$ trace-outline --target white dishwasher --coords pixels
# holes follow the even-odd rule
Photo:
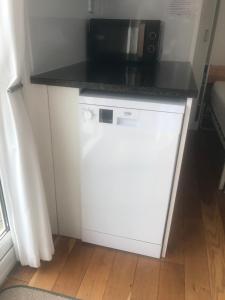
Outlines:
[[[81,197],[82,219],[82,240],[87,242],[158,258],[160,257],[172,185],[185,108],[185,102],[179,102],[156,100],[147,100],[143,98],[135,99],[128,99],[109,96],[89,95],[80,95],[80,128],[81,150]]]

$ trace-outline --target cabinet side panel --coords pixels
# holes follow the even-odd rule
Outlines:
[[[80,238],[80,188],[79,153],[79,141],[78,118],[78,100],[79,94],[78,90],[73,88],[53,87],[48,87],[50,114],[52,136],[53,152],[55,178],[56,194],[59,229],[59,234],[66,236],[77,238]]]
[[[54,176],[53,167],[52,149],[51,140],[51,135],[50,128],[49,115],[48,100],[47,87],[43,85],[33,85],[29,83],[24,84],[25,103],[27,108],[31,123],[38,151],[41,169],[46,196],[52,230],[54,234],[58,234],[57,223],[56,203],[55,194]]]
[[[192,104],[192,99],[188,97],[187,101],[185,113],[184,118],[183,127],[180,142],[179,150],[178,154],[176,167],[175,171],[173,184],[170,203],[166,225],[163,244],[162,253],[162,257],[165,257],[167,249],[169,237],[171,226],[176,198],[179,181],[181,168],[182,164],[184,150],[185,146],[189,123]]]

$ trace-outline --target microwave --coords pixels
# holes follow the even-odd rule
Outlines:
[[[136,20],[114,19],[90,19],[88,29],[87,39],[88,51],[88,56],[91,61],[104,62],[112,62],[116,63],[127,62],[154,63],[159,58],[160,46],[161,20]]]

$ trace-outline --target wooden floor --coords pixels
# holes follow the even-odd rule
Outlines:
[[[225,300],[225,195],[217,190],[223,153],[221,147],[215,134],[210,133],[190,134],[187,144],[174,219],[167,258],[160,261],[133,254],[122,252],[82,243],[69,238],[59,237],[55,239],[56,252],[53,261],[48,263],[43,263],[40,269],[36,270],[26,267],[17,266],[6,281],[5,286],[18,285],[28,285],[83,299],[110,299],[117,300],[121,299],[150,300],[196,300]]]

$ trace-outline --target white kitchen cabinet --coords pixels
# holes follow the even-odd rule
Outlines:
[[[50,215],[54,233],[76,238],[81,238],[81,204],[80,181],[79,124],[78,125],[79,105],[79,90],[74,88],[70,88],[47,86],[38,86],[37,91],[41,90],[41,110],[37,109],[40,102],[29,103],[29,112],[32,119],[32,124],[35,132],[37,145],[40,152],[40,159],[44,176],[43,175],[45,185]],[[187,99],[185,106],[184,119],[178,146],[174,174],[171,189],[171,195],[167,213],[162,250],[162,256],[165,256],[167,247],[172,219],[180,173],[190,114],[191,109],[192,99]]]
[[[25,102],[30,119],[37,147],[39,158],[41,170],[46,197],[51,226],[53,233],[58,234],[57,215],[55,196],[55,187],[54,176],[53,161],[52,152],[51,135],[49,115],[49,108],[48,99],[47,86],[43,85],[35,85],[28,83],[24,85]]]
[[[80,182],[79,161],[78,116],[78,90],[74,88],[54,87],[48,86],[49,105],[51,130],[52,134],[52,144],[54,168],[56,199],[58,222],[58,231],[60,235],[78,238],[80,237]]]

